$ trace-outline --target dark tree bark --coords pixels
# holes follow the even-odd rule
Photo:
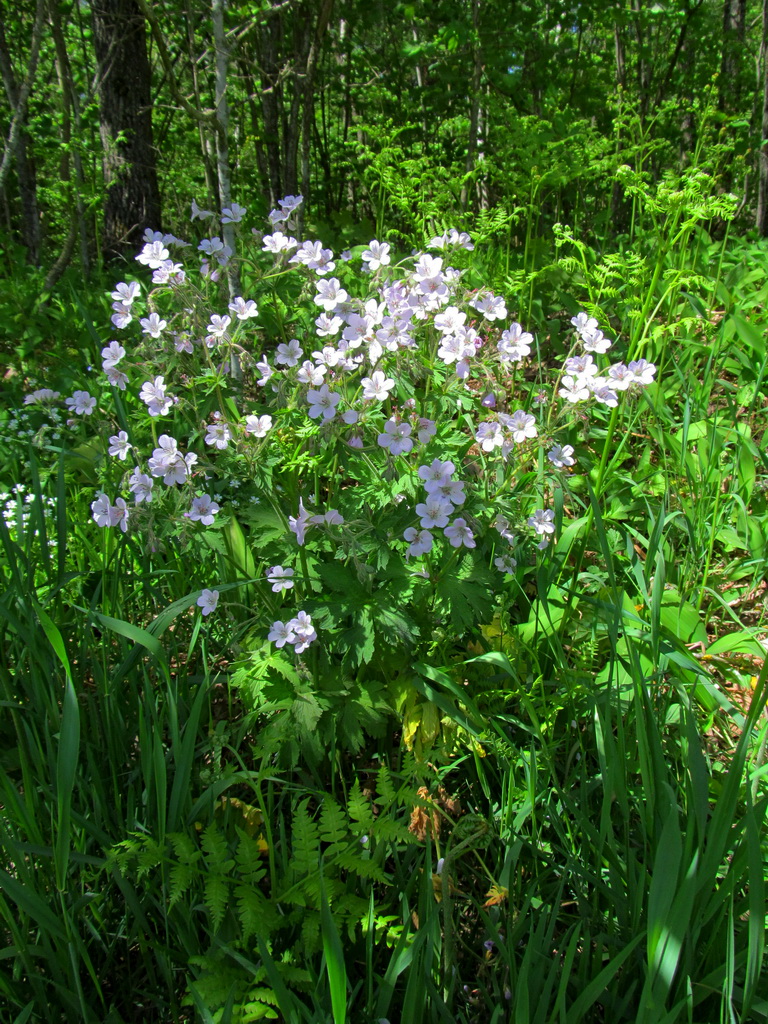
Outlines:
[[[145,21],[135,0],[92,0],[92,14],[94,45],[98,67],[101,133],[104,148],[103,165],[107,191],[104,213],[103,246],[107,258],[122,255],[136,247],[146,227],[160,227],[161,209],[152,132],[151,99],[151,71],[147,55]]]
[[[741,76],[742,58],[745,46],[746,16],[746,0],[723,0],[723,42],[721,58],[721,71],[719,81],[719,105],[721,110],[732,113],[738,109],[741,90]]]
[[[37,178],[31,143],[25,127],[28,100],[34,82],[44,25],[45,0],[37,0],[36,12],[26,78],[20,85],[14,74],[2,20],[0,20],[0,69],[12,114],[11,124],[0,168],[0,191],[4,191],[12,160],[15,161],[21,208],[21,239],[27,250],[29,263],[39,264],[41,241],[39,210],[37,198]]]

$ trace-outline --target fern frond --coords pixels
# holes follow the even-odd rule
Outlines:
[[[293,819],[292,828],[292,850],[293,854],[290,866],[299,877],[308,875],[317,870],[319,855],[319,827],[312,819],[308,810],[309,801],[304,799],[297,809]]]
[[[229,901],[230,889],[227,881],[221,874],[212,874],[206,878],[204,888],[204,903],[209,914],[214,932],[217,932],[224,918]]]
[[[349,830],[348,819],[339,805],[331,797],[326,796],[323,802],[320,820],[320,840],[325,843],[332,844],[338,844],[347,839]]]
[[[373,814],[370,800],[362,793],[359,781],[357,778],[354,783],[349,797],[348,806],[348,812],[351,818],[359,824],[354,830],[355,832],[364,831],[369,831],[373,823]]]

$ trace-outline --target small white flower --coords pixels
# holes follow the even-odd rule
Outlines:
[[[377,370],[372,373],[371,377],[366,377],[362,379],[361,383],[363,387],[363,398],[366,400],[376,400],[383,401],[389,397],[389,392],[395,387],[395,382],[392,378],[387,378],[384,372]]]
[[[363,251],[361,259],[369,265],[370,270],[374,272],[382,266],[388,265],[391,261],[389,244],[380,242],[376,240],[372,240],[369,244],[369,248]]]
[[[254,415],[250,415],[245,417],[245,432],[246,436],[252,435],[258,438],[265,437],[267,433],[272,427],[272,418],[269,414],[258,417]]]
[[[271,589],[275,593],[279,593],[284,590],[289,590],[295,585],[293,580],[294,572],[293,568],[285,568],[280,565],[276,565],[268,569],[266,573],[266,578],[272,585]]]

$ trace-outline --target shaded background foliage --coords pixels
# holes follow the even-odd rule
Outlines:
[[[654,179],[685,168],[706,147],[705,167],[740,197],[738,230],[768,232],[764,159],[766,5],[744,0],[590,0],[546,3],[499,0],[439,0],[362,4],[354,0],[265,0],[261,3],[113,1],[14,3],[3,0],[0,56],[4,88],[0,113],[5,148],[0,175],[3,235],[33,265],[51,270],[49,288],[69,263],[88,274],[103,256],[132,248],[146,226],[169,230],[179,223],[191,197],[220,208],[230,194],[248,205],[274,206],[281,195],[302,192],[311,217],[331,229],[384,230],[408,234],[416,229],[415,200],[438,221],[464,210],[502,209],[512,218],[535,208],[541,230],[561,219],[599,237],[627,230],[632,213],[613,177],[618,164],[628,162]]]

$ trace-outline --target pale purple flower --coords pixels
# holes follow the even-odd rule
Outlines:
[[[588,399],[590,394],[589,388],[586,385],[583,378],[575,377],[566,374],[562,379],[562,387],[558,390],[558,394],[567,401],[574,404]]]
[[[307,525],[311,525],[312,515],[304,508],[302,499],[300,497],[299,502],[299,513],[297,517],[289,516],[288,520],[289,528],[296,536],[298,545],[303,547]]]
[[[246,208],[241,206],[236,202],[227,207],[222,208],[221,224],[239,223],[247,212]]]
[[[163,376],[158,376],[152,381],[147,381],[143,383],[139,396],[141,400],[147,404],[149,415],[154,417],[167,414],[174,403],[173,397],[167,395]]]
[[[242,297],[238,296],[233,299],[227,308],[241,321],[245,321],[258,315],[258,307],[254,300],[246,300]]]
[[[277,231],[272,234],[264,235],[262,250],[276,254],[289,251],[297,247],[298,243],[295,238],[287,236],[282,231]]]
[[[293,367],[297,365],[303,353],[303,351],[297,339],[292,339],[287,343],[282,343],[278,345],[277,352],[275,356],[275,362],[288,367]]]
[[[221,316],[214,314],[210,316],[210,321],[207,325],[206,329],[212,337],[220,338],[224,338],[232,319],[227,315]]]
[[[60,393],[48,388],[44,388],[36,390],[24,397],[24,405],[42,404],[54,401],[60,397]]]
[[[534,513],[527,521],[527,525],[535,530],[537,534],[543,536],[549,534],[554,534],[555,529],[554,518],[554,511],[550,509],[545,510],[537,509]]]
[[[297,380],[302,383],[306,384],[310,384],[314,387],[320,387],[323,383],[323,379],[327,371],[327,367],[323,364],[317,366],[309,360],[305,360],[302,364],[297,373]]]
[[[326,280],[324,279],[317,281],[317,293],[314,298],[315,304],[322,307],[325,310],[326,314],[332,312],[339,304],[347,301],[349,297],[347,292],[341,287],[340,281],[334,277]]]
[[[582,332],[581,336],[585,352],[594,352],[600,354],[604,354],[611,347],[612,342],[604,336],[603,332],[598,330],[587,332]]]
[[[450,516],[454,510],[453,504],[448,500],[437,494],[429,493],[424,503],[416,504],[415,511],[420,518],[420,525],[425,529],[446,527]]]
[[[633,372],[623,363],[618,363],[610,366],[607,371],[610,385],[617,392],[627,390],[635,380]]]
[[[207,256],[219,256],[225,253],[225,244],[219,236],[214,236],[213,238],[202,240],[198,247],[198,251],[204,252]]]
[[[120,282],[115,286],[115,290],[110,294],[114,302],[120,303],[125,307],[130,307],[139,294],[141,289],[139,283],[135,282],[126,283]]]
[[[499,417],[510,432],[515,443],[521,444],[527,439],[531,439],[537,437],[537,430],[535,418],[532,414],[527,414],[522,410],[516,410],[510,417],[505,414],[499,414]]]
[[[143,248],[141,252],[136,258],[137,261],[151,269],[155,269],[160,266],[163,262],[169,258],[169,252],[160,240],[156,240],[147,243]]]
[[[77,415],[85,415],[89,416],[92,414],[97,402],[96,398],[91,396],[88,391],[82,390],[75,390],[72,396],[65,399],[65,403],[69,409]]]
[[[457,548],[463,546],[469,548],[476,548],[476,543],[471,530],[466,522],[463,518],[458,517],[451,526],[446,527],[443,532],[451,545]]]
[[[224,422],[215,422],[206,426],[206,430],[205,443],[211,446],[215,446],[217,450],[223,450],[227,447],[232,435],[228,424]]]
[[[295,635],[290,622],[286,623],[280,620],[274,621],[268,635],[268,640],[274,643],[277,648],[282,648],[287,643],[293,643],[295,639]]]
[[[153,312],[146,318],[141,318],[139,321],[143,329],[143,333],[147,334],[153,338],[159,338],[162,332],[167,326],[167,321],[161,319],[159,315]]]
[[[204,525],[212,525],[216,514],[220,511],[220,507],[209,494],[204,495],[193,498],[188,516],[191,520],[200,522]]]
[[[344,324],[342,318],[338,316],[330,317],[325,312],[315,319],[316,330],[316,334],[321,337],[331,336],[337,334]],[[324,282],[317,282],[319,284]]]
[[[406,553],[410,556],[417,557],[430,551],[433,545],[433,538],[431,533],[426,529],[419,530],[414,527],[410,527],[405,530],[404,535],[405,540],[409,542],[409,547]]]
[[[503,433],[499,423],[492,421],[484,421],[478,425],[475,435],[475,439],[483,451],[488,453],[493,451],[497,447],[501,447],[504,441]]]
[[[384,424],[384,432],[377,435],[377,443],[382,447],[389,449],[392,455],[399,455],[409,452],[413,447],[413,441],[410,436],[412,429],[410,423],[399,422],[391,418]]]
[[[581,311],[571,319],[571,323],[574,327],[579,335],[586,333],[591,333],[598,328],[598,322],[595,318],[591,317],[585,312]]]
[[[440,496],[457,506],[463,504],[467,498],[464,493],[465,481],[457,481],[449,479],[439,483],[433,483],[428,492],[431,495]]]
[[[317,638],[317,634],[312,625],[310,616],[304,611],[299,611],[295,617],[286,625],[293,630],[294,636],[294,652],[300,654]]]
[[[598,375],[599,369],[590,352],[585,354],[574,356],[567,358],[564,364],[564,369],[566,373],[576,378],[593,377]]]
[[[278,201],[278,203],[284,216],[287,217],[297,209],[303,202],[303,195],[288,195]]]
[[[574,448],[570,445],[554,445],[547,454],[547,457],[554,467],[560,469],[575,465],[574,452]]]
[[[427,492],[432,491],[450,479],[455,469],[455,465],[451,460],[441,461],[434,459],[429,466],[423,465],[418,468],[418,475],[423,482],[424,487]]]
[[[465,327],[467,316],[466,312],[462,312],[455,306],[448,306],[441,312],[437,314],[434,319],[434,324],[438,331],[445,335],[458,333]]]
[[[493,321],[499,319],[505,319],[507,315],[507,310],[503,298],[486,293],[478,296],[469,304],[483,315],[484,319],[488,321]]]
[[[132,473],[128,484],[129,490],[133,493],[136,503],[147,502],[151,500],[154,482],[150,476],[141,472],[137,466]]]
[[[206,616],[214,612],[217,606],[219,598],[219,590],[202,589],[201,594],[196,603],[201,609],[201,615]]]
[[[269,379],[273,376],[274,372],[267,359],[263,354],[261,360],[255,363],[255,368],[261,376],[256,382],[258,386],[264,387]]]
[[[646,386],[653,383],[656,368],[655,364],[647,362],[644,358],[638,360],[632,361],[628,364],[628,369],[633,375],[633,382],[642,386]]]
[[[324,421],[328,421],[334,418],[336,411],[336,407],[341,400],[341,395],[334,392],[330,392],[327,384],[323,384],[318,390],[308,390],[307,397],[310,406],[308,413],[309,417],[315,419],[322,417]]]
[[[125,460],[131,448],[127,433],[121,429],[118,434],[110,437],[109,440],[108,454],[111,456],[117,456],[121,461]]]
[[[421,416],[418,420],[417,431],[417,437],[420,443],[426,445],[429,441],[436,433],[436,425],[435,421],[429,419]]]
[[[132,314],[129,307],[119,302],[112,303],[112,309],[115,311],[111,318],[111,321],[114,327],[120,330],[125,329],[132,321]]]
[[[493,562],[501,572],[507,574],[512,575],[515,573],[517,566],[517,561],[511,556],[507,554],[496,557]]]
[[[198,205],[194,198],[191,203],[191,211],[190,220],[194,221],[196,219],[207,219],[214,216],[214,211],[201,209]]]
[[[497,349],[502,361],[519,361],[530,355],[533,338],[531,334],[523,331],[520,323],[514,322],[509,329],[503,331],[500,339],[497,343]]]
[[[127,532],[130,511],[125,501],[122,497],[118,497],[113,505],[110,509],[110,525],[115,526],[119,526],[123,533]]]
[[[101,353],[103,360],[102,367],[105,371],[115,367],[124,357],[126,353],[125,348],[116,341],[111,341],[107,346],[102,349]]]
[[[110,513],[111,507],[110,500],[104,492],[98,494],[96,499],[91,504],[92,516],[97,525],[102,528],[112,526]]]
[[[125,391],[128,382],[128,378],[126,374],[115,367],[105,369],[105,374],[110,385],[117,387],[121,390]]]

